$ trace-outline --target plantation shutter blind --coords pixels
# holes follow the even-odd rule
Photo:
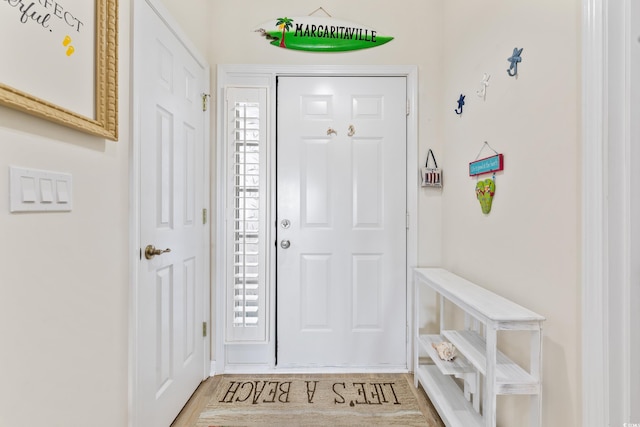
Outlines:
[[[228,173],[227,202],[227,283],[226,342],[258,341],[266,341],[267,336],[265,304],[266,296],[266,185],[266,101],[267,93],[265,88],[244,88],[235,87],[226,89],[227,145],[227,169]]]

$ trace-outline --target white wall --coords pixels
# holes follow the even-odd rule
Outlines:
[[[580,253],[580,120],[580,2],[576,0],[489,0],[481,2],[446,0],[444,14],[444,118],[445,130],[443,163],[447,179],[443,193],[443,265],[457,273],[545,316],[547,320],[544,325],[543,426],[580,426],[580,336],[581,332]],[[476,158],[484,140],[505,157],[505,171],[497,174],[495,196],[491,213],[483,216],[475,194],[476,179],[468,177],[468,163]],[[527,399],[503,398],[498,401],[500,425],[527,425]],[[500,344],[518,360],[526,359],[528,343],[515,337],[515,344],[506,341]],[[518,78],[510,77],[506,73],[514,47],[523,48]],[[485,102],[476,95],[484,73],[491,74]],[[466,93],[465,112],[460,118],[452,112],[460,93]],[[487,149],[482,158],[493,154]]]
[[[170,14],[180,26],[180,28],[193,44],[196,49],[203,55],[207,54],[211,41],[209,35],[212,26],[211,17],[210,6],[213,2],[206,0],[191,0],[187,2],[178,0],[151,0],[157,3],[162,3]]]
[[[0,338],[0,426],[22,427],[37,425],[64,427],[94,426],[99,427],[125,426],[127,422],[128,344],[128,264],[129,146],[129,25],[129,0],[120,1],[120,142],[111,142],[68,129],[0,106]],[[13,165],[71,173],[73,177],[74,207],[71,213],[46,213],[10,214],[8,204],[8,165]],[[54,81],[66,77],[44,69]],[[6,41],[11,38],[0,29],[0,34]]]

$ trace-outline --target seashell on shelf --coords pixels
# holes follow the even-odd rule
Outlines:
[[[437,351],[438,355],[442,360],[447,361],[452,361],[456,357],[457,353],[456,348],[451,343],[447,342],[441,342],[437,344],[432,342],[432,347]]]

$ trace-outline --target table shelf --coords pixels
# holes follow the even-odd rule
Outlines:
[[[498,350],[496,360],[496,366],[495,374],[497,387],[496,394],[537,394],[539,391],[539,381],[528,372],[510,359]],[[483,375],[486,375],[486,344],[484,339],[481,335],[474,331],[444,330],[441,334],[457,348],[460,353],[464,354],[471,365]]]
[[[481,287],[446,270],[438,268],[420,268],[414,270],[416,342],[414,358],[415,362],[414,368],[415,382],[422,385],[447,426],[473,426],[496,427],[496,396],[508,394],[530,395],[530,425],[541,427],[541,407],[542,325],[544,317]],[[528,370],[516,363],[497,348],[497,332],[506,331],[520,331],[531,334],[530,361]],[[421,293],[426,287],[440,295],[440,333],[433,335],[419,334]],[[445,301],[448,301],[463,311],[468,318],[475,321],[466,323],[475,326],[462,330],[444,328]],[[453,361],[447,362],[440,359],[431,344],[447,341],[456,347],[458,355]],[[428,366],[419,362],[424,355],[430,357],[434,364]],[[482,410],[478,400],[481,394],[483,399]],[[453,377],[461,379],[462,387],[455,381]]]
[[[445,425],[450,426],[480,427],[484,426],[483,419],[473,407],[465,398],[460,388],[451,377],[442,375],[438,367],[434,365],[420,365],[415,372],[427,394],[438,412]]]
[[[437,351],[433,348],[432,344],[437,344],[443,341],[446,341],[444,337],[440,335],[419,335],[418,341],[422,348],[432,360],[434,364],[438,367],[441,373],[447,375],[459,375],[474,372],[474,368],[464,357],[459,355],[451,361],[444,361],[438,356]]]

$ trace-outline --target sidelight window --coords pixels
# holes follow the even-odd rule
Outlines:
[[[266,341],[266,315],[265,310],[266,288],[266,241],[265,237],[266,175],[266,89],[258,88],[228,88],[226,92],[227,124],[227,170],[229,171],[227,193],[227,232],[229,248],[227,255],[227,341]]]

